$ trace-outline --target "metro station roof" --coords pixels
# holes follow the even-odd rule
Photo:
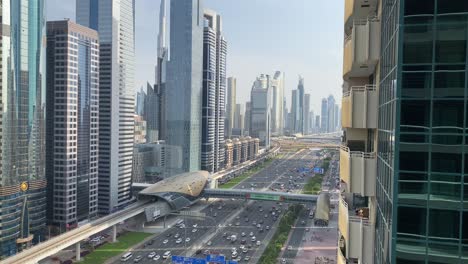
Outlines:
[[[167,193],[178,193],[194,197],[198,197],[203,190],[207,182],[209,176],[209,172],[205,171],[198,171],[194,172],[191,172],[179,174],[165,179],[154,184],[141,191],[139,194],[142,195],[152,195],[159,196],[156,194]]]

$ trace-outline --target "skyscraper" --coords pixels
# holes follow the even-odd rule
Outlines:
[[[231,138],[232,134],[232,129],[234,126],[234,122],[236,107],[236,78],[230,76],[227,80],[227,88],[226,109],[226,118],[225,127],[226,132],[225,134],[226,138]]]
[[[309,133],[315,133],[315,116],[314,111],[310,111],[309,114]]]
[[[328,102],[326,98],[324,98],[322,99],[321,108],[321,116],[320,129],[322,133],[324,133],[328,132]]]
[[[49,223],[58,227],[61,232],[75,226],[81,221],[92,219],[98,215],[98,150],[99,122],[98,118],[99,108],[99,39],[96,31],[69,21],[64,21],[47,22],[47,128],[47,143],[46,147],[47,155],[46,172],[48,184],[47,197],[47,218]],[[76,110],[69,112],[62,109],[71,109]],[[72,63],[76,60],[80,63]],[[63,78],[63,72],[67,72]]]
[[[292,90],[291,103],[291,116],[292,120],[290,121],[291,129],[290,133],[294,134],[300,132],[300,127],[299,122],[300,124],[300,110],[299,103],[300,99],[299,98],[299,92],[296,88]]]
[[[245,103],[245,107],[244,122],[244,136],[245,134],[249,135],[250,133],[250,127],[251,121],[250,123],[251,117],[251,102],[249,101]]]
[[[158,88],[165,84],[156,84],[153,86],[147,82],[147,87],[144,106],[143,117],[147,123],[146,130],[147,128],[146,135],[146,139],[149,144],[156,141],[160,139],[161,125],[161,118],[162,112],[161,101],[162,103],[161,93],[158,93]]]
[[[201,160],[200,156],[201,152],[202,86],[203,46],[203,0],[188,0],[186,1],[171,1],[170,16],[170,60],[168,64],[166,88],[165,93],[165,124],[166,150],[167,158],[166,166],[169,175],[200,170]]]
[[[289,112],[287,108],[286,97],[283,97],[283,133],[285,130],[289,130],[289,125],[288,114]]]
[[[201,168],[210,172],[215,172],[222,168],[224,161],[224,132],[225,110],[226,71],[226,54],[227,44],[222,34],[222,24],[221,17],[215,12],[211,10],[205,9],[204,14],[204,28],[203,51],[203,72],[205,73],[203,79],[202,124]]]
[[[151,108],[152,112],[146,114],[148,119],[152,119],[152,124],[148,124],[149,131],[148,135],[152,142],[158,140],[162,140],[166,138],[165,132],[166,132],[165,126],[167,124],[165,120],[166,114],[165,98],[166,94],[166,80],[168,57],[168,51],[166,37],[167,19],[166,12],[167,14],[166,0],[161,0],[159,16],[159,26],[157,50],[157,63],[155,73],[155,85],[151,92],[152,96],[149,100],[152,105],[148,107]],[[149,97],[149,90],[151,89],[148,85],[148,90],[147,94]]]
[[[320,133],[320,126],[321,128],[320,123],[320,117],[321,116],[317,115],[315,117],[315,129],[316,133]]]
[[[305,135],[309,134],[310,133],[309,129],[310,123],[310,116],[309,118],[310,112],[310,94],[306,94],[304,95],[303,114],[303,129],[302,134]]]
[[[338,131],[341,125],[340,124],[340,108],[338,104],[335,104],[334,115],[334,131]]]
[[[335,120],[335,100],[333,96],[331,95],[330,94],[327,100],[327,107],[328,107],[327,111],[328,111],[327,115],[328,121],[327,128],[327,132],[334,132],[336,127]]]
[[[299,115],[297,119],[299,121],[296,133],[303,133],[304,131],[304,98],[305,94],[304,87],[304,81],[303,77],[299,76],[298,86],[297,90],[298,92],[298,110]]]
[[[260,145],[267,147],[271,146],[270,145],[271,127],[271,108],[272,104],[271,81],[270,76],[262,74],[254,81],[251,92],[251,102],[250,125],[249,136],[256,137],[260,139]]]
[[[146,98],[146,93],[143,89],[143,87],[142,86],[138,92],[137,91],[136,99],[135,110],[135,114],[142,116],[143,116],[144,110],[144,106]]]
[[[233,132],[231,133],[235,136],[241,136],[244,134],[246,113],[243,104],[236,104],[235,111],[233,127]]]
[[[0,118],[1,122],[0,145],[0,198],[1,202],[0,219],[0,256],[8,256],[13,254],[30,243],[35,243],[44,240],[44,232],[46,219],[45,138],[45,80],[45,34],[44,1],[14,0],[16,1],[0,1],[0,13],[2,26],[0,42],[1,46],[0,59]]]
[[[281,71],[276,71],[271,81],[272,83],[272,119],[271,123],[272,129],[272,134],[279,135],[283,135],[283,109],[284,87],[284,73],[280,72]]]
[[[135,62],[134,37],[135,27],[134,22],[135,0],[109,0],[105,1],[87,0],[76,1],[76,17],[77,23],[98,31],[100,45],[99,96],[100,100],[99,109],[99,162],[98,209],[100,214],[106,214],[115,211],[117,207],[126,205],[131,197],[131,182],[134,136],[134,72]]]

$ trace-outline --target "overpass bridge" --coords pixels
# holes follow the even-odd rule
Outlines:
[[[142,189],[138,195],[138,201],[122,210],[90,222],[84,225],[36,245],[2,261],[1,264],[36,264],[41,260],[57,253],[62,250],[74,245],[76,250],[76,260],[80,261],[80,242],[99,232],[112,228],[112,241],[115,242],[117,231],[116,225],[121,222],[144,213],[148,222],[181,210],[192,205],[202,198],[227,198],[257,200],[279,201],[287,203],[316,203],[317,196],[277,192],[252,191],[235,189],[213,189],[209,188],[209,174],[206,170],[197,172],[183,173],[163,180],[157,183],[148,185],[140,184],[135,187]]]

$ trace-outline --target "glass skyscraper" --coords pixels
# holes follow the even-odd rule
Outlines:
[[[468,113],[467,109],[468,73],[467,41],[468,31],[468,2],[447,0],[382,0],[382,19],[378,138],[377,186],[376,190],[377,204],[375,256],[376,263],[420,264],[451,263],[468,263],[468,157],[467,146]]]
[[[2,0],[0,4],[0,13],[2,24],[0,43],[1,50],[0,55],[0,126],[0,224],[0,257],[11,255],[33,243],[44,240],[44,232],[46,220],[45,142],[45,35],[44,0]]]
[[[202,112],[202,78],[203,56],[203,0],[185,0],[183,1],[171,1],[170,10],[170,60],[168,64],[167,75],[165,103],[166,112],[165,117],[166,126],[164,128],[165,132],[167,161],[166,166],[169,175],[174,175],[180,173],[199,170],[201,165],[201,134]]]
[[[131,198],[131,188],[134,136],[134,89],[135,53],[134,46],[135,24],[135,0],[78,0],[76,4],[76,13],[77,23],[98,31],[100,47],[99,88],[99,155],[98,208],[100,214],[108,214],[126,205]]]
[[[80,221],[87,221],[97,216],[98,184],[98,138],[99,88],[99,48],[98,35],[96,31],[69,21],[64,20],[47,22],[47,139],[46,145],[47,157],[46,170],[48,185],[47,198],[47,217],[50,224],[59,227],[58,233],[77,226]]]

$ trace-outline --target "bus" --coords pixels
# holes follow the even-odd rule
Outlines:
[[[182,219],[180,219],[176,221],[175,226],[178,227],[184,223],[184,220]]]
[[[132,258],[133,256],[132,252],[129,252],[125,253],[123,256],[122,254],[121,261],[124,262]]]

